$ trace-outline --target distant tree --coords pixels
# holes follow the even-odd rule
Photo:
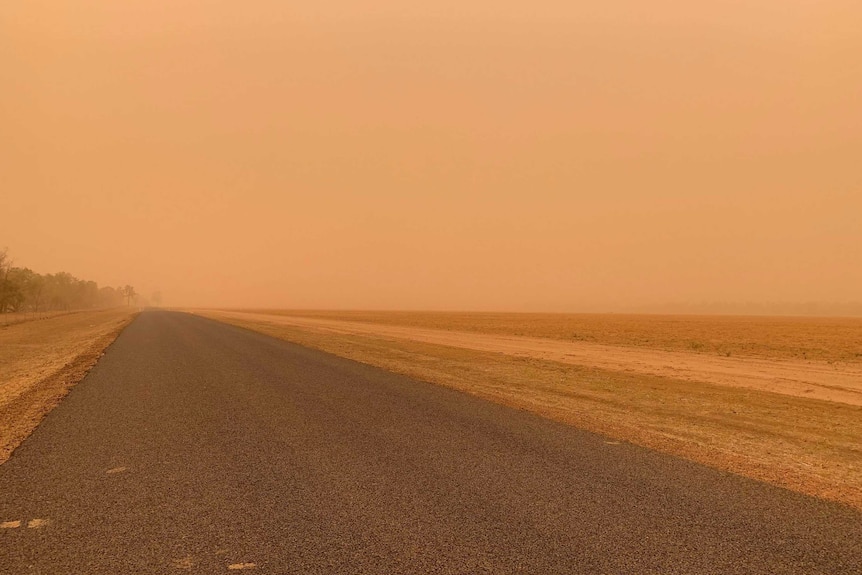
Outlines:
[[[106,286],[99,289],[98,300],[100,306],[105,307],[112,307],[119,306],[123,304],[124,297],[120,290],[109,286]]]
[[[7,249],[0,250],[0,314],[11,310],[12,302],[16,297],[18,291],[17,287],[9,277],[11,266],[11,260],[9,259]]]
[[[99,295],[98,285],[93,281],[77,280],[74,291],[75,291],[75,307],[80,308],[94,308],[98,303],[98,293]]]
[[[137,297],[137,294],[134,287],[130,285],[125,285],[121,290],[122,295],[126,300],[127,306],[131,305],[131,301]]]
[[[46,286],[46,301],[49,308],[53,310],[67,310],[72,309],[73,305],[77,303],[76,293],[76,288],[78,281],[75,277],[68,273],[64,272],[59,272],[55,274],[48,274],[45,276]]]
[[[14,267],[6,249],[0,249],[0,313],[26,311],[89,309],[97,307],[110,307],[122,305],[125,301],[128,306],[139,296],[131,285],[122,288],[104,287],[100,289],[97,282],[79,279],[66,272],[42,275],[27,268]]]
[[[162,293],[158,290],[152,293],[151,301],[152,305],[157,306],[155,307],[160,307],[162,302]]]
[[[32,312],[39,312],[43,302],[43,295],[45,283],[44,277],[26,268],[27,274],[23,288],[28,306]]]
[[[9,269],[6,275],[8,288],[7,301],[8,311],[16,312],[29,310],[32,311],[37,311],[41,302],[41,295],[43,283],[42,277],[38,274],[27,268],[20,268],[14,267]]]
[[[19,281],[15,274],[16,268],[12,268],[4,273],[4,277],[0,281],[0,312],[16,312],[21,311],[24,301],[24,295]]]

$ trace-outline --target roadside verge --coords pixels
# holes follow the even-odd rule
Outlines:
[[[83,312],[13,324],[0,329],[0,464],[8,460],[12,453],[62,399],[76,383],[82,380],[103,354],[105,350],[134,319],[137,313],[122,309]]]

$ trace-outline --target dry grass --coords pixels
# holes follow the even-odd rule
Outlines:
[[[42,318],[37,317],[0,326],[0,464],[8,458],[12,452],[32,431],[46,414],[57,404],[73,385],[82,379],[108,346],[134,317],[134,313],[126,309],[74,312]]]
[[[306,327],[287,325],[205,311],[203,315],[421,379],[455,388],[490,400],[525,409],[562,422],[808,494],[834,500],[862,509],[862,406],[794,397],[761,391],[670,378],[584,367],[554,361],[472,350],[417,341],[352,334],[328,333]],[[519,318],[508,318],[501,327],[494,327],[488,314],[481,314],[481,325],[473,330],[504,334]],[[816,349],[816,344],[805,343],[803,334],[792,335],[788,326],[784,341],[794,341],[797,349]],[[720,326],[744,324],[742,319],[715,318]],[[469,329],[471,313],[453,323],[461,330]],[[542,327],[532,319],[535,332],[550,333],[552,327]],[[568,322],[567,318],[549,320],[554,327]],[[706,330],[705,319],[696,318],[698,329]],[[814,332],[822,332],[821,320],[815,320]],[[404,318],[392,317],[389,322],[404,322]],[[642,332],[659,328],[647,326],[639,328]],[[439,322],[441,314],[427,314]],[[368,314],[356,318],[368,322]],[[616,316],[608,320],[618,326]],[[320,314],[331,319],[336,314]],[[588,321],[599,322],[598,315]]]
[[[809,359],[848,362],[862,362],[862,318],[759,317],[749,316],[683,316],[661,315],[492,313],[322,311],[256,310],[262,313],[303,317],[366,322],[379,324],[461,331],[489,334],[535,337],[569,341],[580,341],[619,346],[634,346],[661,350],[750,357]]]
[[[48,319],[77,312],[71,311],[41,311],[39,312],[22,312],[4,313],[0,314],[0,328],[6,327],[10,325],[32,321],[40,319]]]

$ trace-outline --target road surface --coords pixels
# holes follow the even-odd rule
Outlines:
[[[508,573],[659,574],[862,574],[862,514],[845,507],[803,496],[581,431],[470,396],[202,318],[171,312],[145,312],[119,337],[99,363],[0,469],[0,573],[79,574],[261,573],[284,574]]]

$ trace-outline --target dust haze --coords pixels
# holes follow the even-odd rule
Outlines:
[[[276,2],[51,0],[4,3],[0,17],[0,249],[7,246],[16,263],[44,273],[62,270],[109,285],[134,284],[142,295],[161,291],[166,305],[183,306],[550,311],[647,311],[858,310],[862,294],[862,171],[858,168],[862,139],[862,4],[845,0],[692,3],[680,0],[595,2],[371,1]]]

